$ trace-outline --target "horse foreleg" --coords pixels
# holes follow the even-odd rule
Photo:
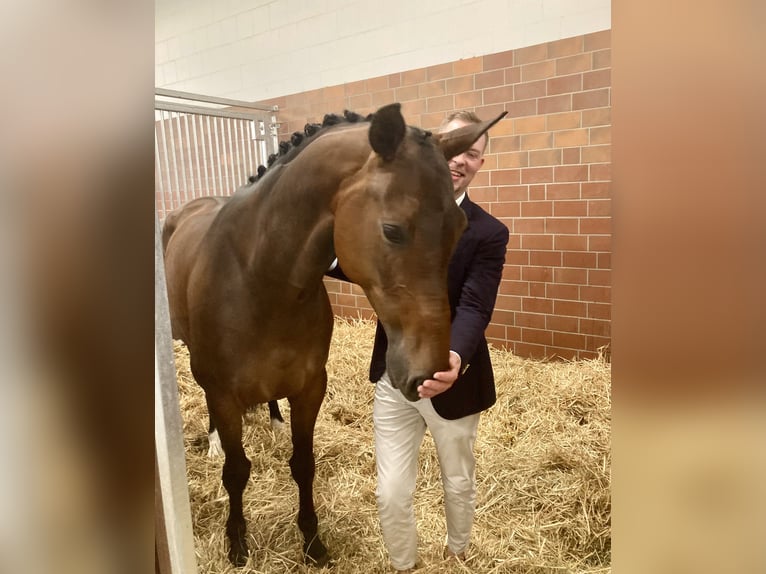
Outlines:
[[[213,404],[209,401],[211,420],[215,420],[225,456],[222,475],[223,484],[229,496],[229,515],[226,527],[227,535],[230,545],[228,555],[230,561],[237,566],[242,566],[246,563],[249,553],[246,538],[246,525],[243,513],[243,493],[250,474],[251,464],[246,456],[242,443],[242,411],[235,406],[227,404],[222,401],[217,404]]]
[[[303,394],[294,399],[290,399],[291,413],[291,424],[293,451],[290,461],[291,472],[299,490],[299,502],[298,525],[304,537],[303,551],[309,562],[317,566],[324,566],[329,560],[328,552],[318,536],[318,519],[315,511],[313,497],[313,482],[315,470],[315,463],[313,449],[313,435],[316,420],[326,387],[326,373],[323,369],[320,380],[306,386]]]
[[[224,453],[219,434],[217,430],[210,406],[210,403],[206,396],[207,405],[208,409],[209,421],[208,444],[209,444],[208,453],[207,452],[209,458],[217,458],[223,455]]]

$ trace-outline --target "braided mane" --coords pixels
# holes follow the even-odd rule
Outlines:
[[[297,131],[291,134],[289,141],[281,141],[278,146],[280,152],[270,154],[267,160],[267,166],[259,165],[256,174],[248,177],[248,184],[254,183],[261,179],[274,164],[280,163],[284,162],[286,157],[295,155],[301,151],[307,142],[311,141],[317,134],[332,126],[343,123],[350,123],[367,122],[371,121],[373,114],[369,114],[364,116],[352,111],[344,110],[343,115],[333,114],[326,114],[323,119],[322,123],[307,123],[304,128],[303,132]]]

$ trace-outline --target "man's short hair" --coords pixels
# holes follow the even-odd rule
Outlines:
[[[439,129],[443,129],[447,124],[456,119],[468,123],[481,123],[482,121],[472,110],[459,110],[449,114],[442,123]],[[486,131],[483,135],[485,136],[485,141],[482,153],[486,151],[489,141],[489,133]]]

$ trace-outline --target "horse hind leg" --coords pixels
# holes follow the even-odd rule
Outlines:
[[[250,474],[251,464],[245,453],[242,443],[242,411],[231,401],[208,401],[210,407],[211,421],[215,420],[225,456],[222,475],[222,480],[229,497],[229,515],[227,520],[226,529],[229,545],[228,557],[232,564],[238,567],[246,565],[249,552],[246,539],[246,525],[243,513],[243,493]]]
[[[282,430],[284,426],[284,420],[281,414],[277,400],[268,401],[268,405],[270,417],[270,425],[273,431],[277,432]]]
[[[290,419],[291,424],[293,451],[290,461],[291,472],[299,490],[299,502],[298,525],[304,537],[303,553],[310,564],[321,567],[329,563],[329,555],[318,535],[318,519],[315,511],[313,497],[313,482],[315,471],[315,462],[313,450],[313,435],[316,420],[326,387],[326,372],[322,371],[321,377],[317,382],[308,383],[303,395],[290,399],[291,413]]]

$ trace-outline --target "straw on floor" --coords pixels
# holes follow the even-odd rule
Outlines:
[[[499,402],[482,415],[476,444],[478,489],[476,519],[467,563],[442,560],[445,530],[438,465],[431,437],[427,434],[421,452],[415,503],[419,529],[420,569],[422,573],[452,572],[542,574],[547,573],[593,574],[610,571],[610,364],[602,358],[572,362],[523,360],[504,350],[491,349]],[[199,573],[259,572],[271,574],[313,572],[302,560],[302,539],[296,524],[297,488],[290,475],[288,462],[291,452],[288,402],[279,401],[287,424],[282,431],[272,432],[265,404],[247,414],[243,441],[253,469],[244,497],[251,555],[246,568],[234,569],[226,559],[225,522],[229,503],[221,481],[222,460],[207,458],[207,415],[203,392],[193,380],[185,347],[176,341],[175,350],[187,460],[187,471]],[[336,319],[328,366],[328,389],[315,430],[315,501],[320,522],[320,533],[334,560],[330,571],[339,574],[374,574],[390,572],[377,521],[372,420],[373,385],[366,378],[375,325],[372,321]]]

